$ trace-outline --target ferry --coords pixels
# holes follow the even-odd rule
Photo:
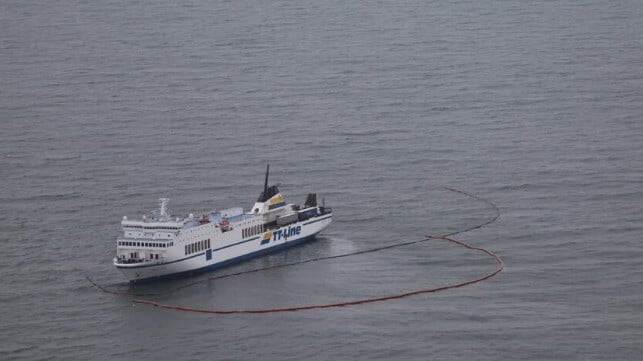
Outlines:
[[[315,239],[316,235],[332,223],[332,209],[319,204],[315,193],[308,194],[304,203],[300,205],[287,203],[278,189],[279,184],[268,186],[269,165],[267,166],[263,191],[250,210],[246,212],[240,207],[208,212],[198,217],[191,214],[183,219],[169,215],[168,206],[169,198],[159,198],[160,209],[149,217],[145,216],[138,220],[131,220],[125,215],[121,221],[122,233],[117,239],[117,251],[112,264],[132,283],[150,281],[196,273],[217,268]]]

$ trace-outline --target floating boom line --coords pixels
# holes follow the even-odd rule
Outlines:
[[[268,313],[291,312],[307,310],[343,307],[399,299],[415,295],[438,292],[474,284],[492,278],[504,269],[504,262],[497,254],[485,248],[475,246],[464,241],[453,238],[454,235],[481,228],[494,222],[500,217],[500,210],[494,203],[482,197],[463,191],[445,186],[446,190],[462,194],[480,201],[488,205],[494,212],[494,216],[482,223],[467,228],[442,235],[426,235],[423,239],[398,243],[349,253],[338,255],[313,258],[279,265],[209,277],[186,284],[164,292],[148,293],[137,293],[128,291],[112,290],[98,284],[86,276],[87,280],[94,286],[103,292],[116,295],[124,295],[136,297],[146,297],[167,295],[195,285],[215,280],[264,271],[326,260],[346,257],[375,252],[421,243],[433,240],[440,240],[447,241],[465,248],[481,252],[494,259],[496,266],[495,270],[473,279],[451,284],[430,288],[421,289],[388,295],[371,297],[331,303],[284,307],[257,309],[211,309],[161,303],[156,301],[136,298],[131,301],[135,304],[141,304],[166,309],[190,312],[216,314],[253,314]]]

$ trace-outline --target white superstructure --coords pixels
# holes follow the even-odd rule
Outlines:
[[[117,239],[117,252],[113,262],[115,267],[119,269],[130,282],[136,282],[157,279],[216,268],[262,254],[274,251],[312,239],[332,222],[332,210],[318,204],[316,194],[309,194],[305,202],[302,206],[286,203],[276,185],[268,187],[268,171],[267,169],[264,190],[250,210],[245,213],[241,207],[211,212],[195,218],[191,213],[187,218],[171,218],[167,213],[168,198],[160,198],[160,211],[152,217],[139,220],[130,220],[124,216],[122,222],[122,236]]]

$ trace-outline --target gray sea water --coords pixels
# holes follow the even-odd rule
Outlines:
[[[300,0],[74,1],[45,2],[2,0],[0,12],[0,360],[123,360],[127,359],[226,360],[503,360],[637,360],[643,352],[643,2],[636,0],[325,1]],[[318,192],[335,211],[335,223],[315,242],[204,276],[365,249],[463,229],[494,216],[484,204],[444,189],[446,185],[487,197],[499,206],[503,216],[490,226],[458,236],[498,253],[508,265],[504,272],[487,281],[463,288],[387,302],[342,308],[266,315],[202,315],[131,304],[131,298],[103,294],[86,282],[86,274],[102,284],[123,286],[121,276],[111,265],[122,215],[136,217],[157,206],[158,196],[172,197],[171,209],[180,215],[241,205],[248,209],[260,192],[266,163],[287,200],[301,203],[308,192]],[[494,269],[493,259],[445,242],[437,241],[381,252],[246,275],[196,286],[158,299],[163,302],[210,308],[259,308],[332,302],[438,286],[469,279]],[[137,288],[163,290],[200,277]]]

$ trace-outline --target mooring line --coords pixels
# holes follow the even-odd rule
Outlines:
[[[461,287],[483,281],[496,275],[504,269],[504,264],[501,258],[491,251],[484,248],[474,246],[464,241],[455,239],[451,236],[483,227],[496,221],[500,215],[500,210],[494,203],[482,197],[463,191],[452,188],[445,187],[445,189],[482,201],[491,207],[495,213],[493,217],[484,222],[465,229],[438,236],[427,235],[426,238],[363,250],[339,255],[320,257],[278,265],[216,276],[209,277],[205,279],[195,281],[164,292],[150,293],[136,293],[127,291],[111,290],[96,283],[86,276],[87,280],[95,287],[106,293],[118,295],[125,295],[139,297],[144,297],[166,295],[202,283],[225,278],[274,269],[287,267],[325,260],[341,258],[415,244],[432,240],[445,240],[473,250],[478,250],[494,258],[497,266],[494,271],[474,279],[458,283],[432,288],[423,289],[383,296],[364,298],[355,300],[324,304],[262,309],[234,309],[226,310],[198,308],[178,305],[164,304],[152,300],[136,299],[132,300],[133,303],[149,305],[166,309],[194,312],[216,314],[261,313],[289,312],[305,310],[349,306],[403,298],[418,294],[431,293]]]

